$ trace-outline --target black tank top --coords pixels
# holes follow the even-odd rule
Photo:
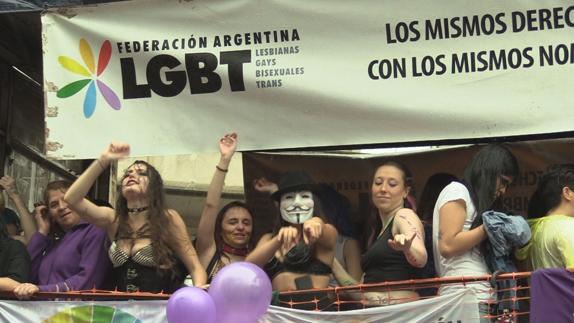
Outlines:
[[[264,270],[272,281],[279,273],[285,272],[302,273],[317,275],[330,275],[332,271],[330,266],[324,263],[315,257],[312,249],[301,240],[297,245],[290,250],[285,256],[283,262],[280,262],[274,255],[264,267]]]
[[[165,293],[172,293],[181,287],[187,274],[187,270],[184,265],[179,259],[175,259],[175,264],[170,268],[166,270],[158,269],[157,265],[153,256],[153,243],[142,248],[132,256],[126,254],[117,244],[117,240],[131,240],[132,246],[136,239],[152,239],[149,223],[145,223],[141,228],[134,232],[130,231],[120,233],[118,229],[116,233],[115,241],[111,245],[108,253],[114,267],[113,272],[113,276],[118,290],[124,292],[145,292],[158,293],[162,291]]]
[[[403,252],[392,249],[388,244],[388,240],[393,238],[392,234],[393,218],[382,234],[376,240],[362,257],[361,264],[364,274],[364,283],[378,283],[388,281],[395,281],[413,279],[418,277],[416,268],[409,264]]]
[[[220,251],[216,250],[206,269],[207,275],[208,275],[207,282],[209,284],[210,284],[212,280],[219,271],[220,270],[225,266],[221,260],[222,255]]]

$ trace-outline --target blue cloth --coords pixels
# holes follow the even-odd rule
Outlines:
[[[503,272],[516,272],[517,268],[513,260],[512,255],[513,250],[527,244],[531,238],[531,232],[530,227],[527,222],[522,216],[512,215],[494,211],[487,211],[482,214],[483,225],[488,237],[486,245],[485,260],[489,270],[495,274]],[[502,314],[506,310],[518,310],[518,304],[512,299],[516,299],[516,281],[509,280],[493,282],[493,287],[498,290],[497,296],[499,303],[492,307],[493,309],[492,314]]]
[[[527,221],[522,216],[508,215],[504,213],[493,211],[487,211],[482,214],[483,224],[488,237],[488,244],[487,249],[486,262],[492,272],[500,271],[505,272],[515,272],[517,269],[512,259],[512,253],[514,249],[525,245],[531,240],[531,231]]]

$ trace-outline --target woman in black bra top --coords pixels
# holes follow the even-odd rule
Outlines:
[[[263,236],[258,243],[256,248],[247,256],[246,261],[252,262],[265,269],[272,281],[273,290],[278,292],[298,289],[327,288],[331,272],[330,266],[334,257],[337,232],[333,226],[324,222],[321,217],[313,215],[315,205],[314,194],[319,189],[305,172],[288,172],[278,184],[278,190],[272,194],[272,198],[279,202],[281,217],[274,231]],[[311,303],[311,309],[315,309],[315,303]],[[319,307],[324,305],[320,300]],[[325,300],[329,299],[323,295]]]
[[[219,140],[220,158],[208,190],[205,204],[202,212],[197,231],[196,247],[201,264],[207,269],[208,284],[221,268],[233,262],[244,260],[252,247],[252,230],[253,226],[251,212],[245,203],[238,201],[234,201],[227,204],[218,212],[224,181],[237,146],[237,136],[234,132],[226,135]]]
[[[162,178],[154,167],[143,161],[136,161],[126,170],[121,182],[115,210],[111,208],[97,206],[84,198],[97,178],[111,162],[129,156],[129,145],[122,143],[112,143],[106,149],[71,186],[64,198],[67,203],[88,221],[105,229],[112,243],[108,253],[114,266],[115,283],[119,291],[166,292],[171,293],[183,285],[186,269],[190,272],[195,285],[200,286],[206,284],[206,273],[201,265],[187,233],[186,227],[180,215],[174,210],[166,208]]]
[[[362,257],[361,265],[364,273],[362,283],[366,284],[405,280],[418,278],[418,269],[425,266],[427,259],[427,253],[424,243],[424,230],[421,221],[413,211],[405,206],[409,192],[412,186],[412,177],[410,171],[401,163],[389,160],[380,165],[375,172],[371,190],[371,195],[374,211],[370,219],[369,227],[372,231],[368,233],[372,240],[369,244],[366,252]],[[416,291],[400,291],[386,292],[370,292],[365,295],[370,305],[387,305],[419,299]],[[336,261],[333,267],[335,276],[341,285],[351,285],[359,283],[347,274]]]

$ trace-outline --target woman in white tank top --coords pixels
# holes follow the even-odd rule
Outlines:
[[[488,270],[479,246],[487,237],[482,222],[482,213],[490,209],[505,192],[512,181],[518,174],[518,164],[516,158],[506,147],[496,144],[490,144],[481,149],[473,158],[466,168],[464,173],[463,182],[453,182],[445,187],[439,196],[435,205],[433,216],[433,245],[436,270],[440,277],[478,276],[488,274]],[[476,294],[479,301],[488,301],[490,297],[490,285],[486,283],[467,284]],[[465,288],[462,284],[442,286],[438,293],[446,294]]]

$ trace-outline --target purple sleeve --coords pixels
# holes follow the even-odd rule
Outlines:
[[[38,286],[41,292],[79,290],[86,290],[94,288],[101,288],[111,268],[111,264],[106,251],[107,243],[107,236],[105,231],[90,224],[89,232],[85,235],[81,247],[81,259],[78,265],[78,273],[57,284],[43,285]]]
[[[30,281],[37,283],[38,281],[38,276],[44,252],[50,243],[50,239],[38,232],[35,232],[32,236],[27,246],[28,252],[30,256],[31,261],[30,266]]]

